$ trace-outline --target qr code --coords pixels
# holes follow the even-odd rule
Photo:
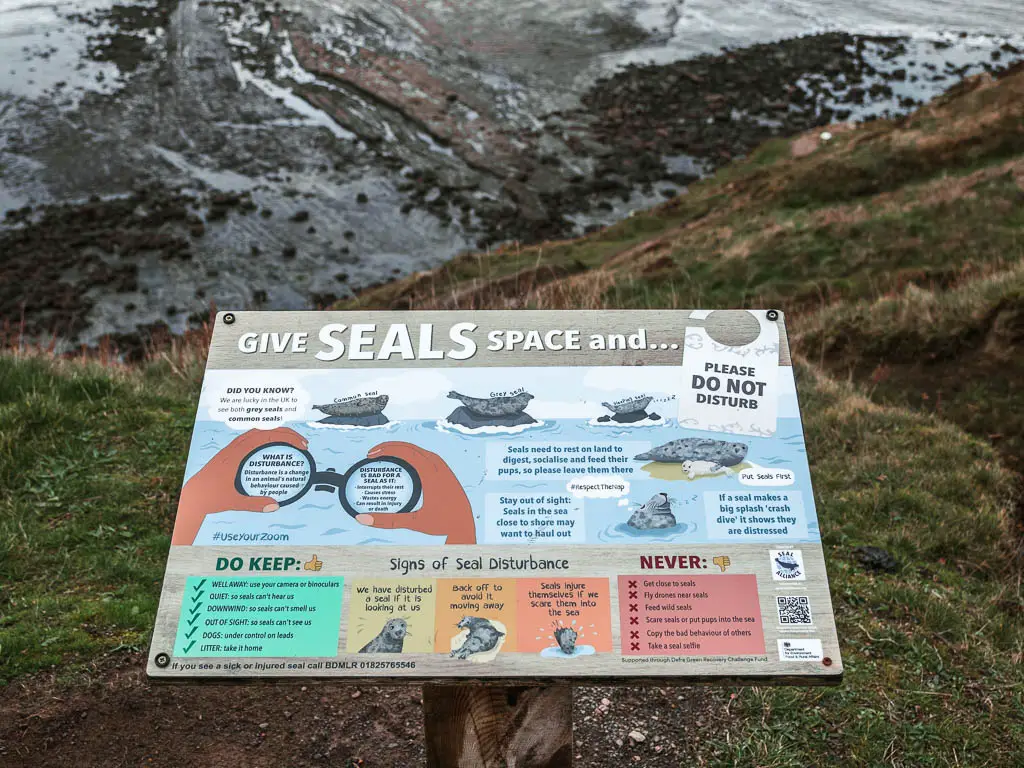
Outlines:
[[[812,625],[812,618],[808,598],[804,596],[777,596],[777,603],[778,616],[780,625]]]

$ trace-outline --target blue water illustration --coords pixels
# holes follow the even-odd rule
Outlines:
[[[378,444],[393,441],[408,442],[441,456],[462,484],[470,501],[476,523],[478,543],[542,547],[559,540],[497,540],[485,517],[493,512],[493,495],[571,496],[565,485],[585,472],[542,477],[497,478],[488,468],[489,456],[501,455],[506,447],[536,446],[554,443],[617,446],[629,453],[629,461],[615,466],[612,474],[629,482],[629,492],[615,497],[574,499],[573,504],[582,507],[581,528],[568,543],[633,544],[762,541],[792,543],[820,541],[800,420],[780,417],[775,438],[719,435],[688,429],[669,419],[659,426],[611,426],[584,419],[548,419],[511,434],[473,433],[457,430],[438,420],[402,421],[375,428],[326,429],[314,423],[294,422],[285,425],[305,437],[318,472],[344,473]],[[338,488],[313,485],[301,498],[272,513],[225,511],[208,514],[196,539],[197,546],[225,543],[223,533],[270,534],[263,540],[232,541],[247,544],[364,544],[417,545],[441,543],[443,538],[398,528],[391,530],[368,528],[350,517],[341,506]],[[739,468],[787,469],[795,473],[794,483],[781,487],[741,485],[738,472],[730,470],[690,480],[684,474],[668,479],[652,476],[645,460],[633,460],[632,456],[672,440],[689,437],[727,439],[748,444],[748,453]],[[750,495],[784,494],[798,522],[799,535],[753,539],[724,535],[708,505],[709,497],[727,493],[742,501]],[[197,421],[185,472],[188,480],[242,432],[218,422]],[[639,530],[626,524],[633,512],[661,492],[668,496],[677,524],[669,529]]]

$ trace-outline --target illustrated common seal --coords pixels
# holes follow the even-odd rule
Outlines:
[[[462,645],[457,649],[451,652],[451,658],[466,659],[471,655],[486,652],[494,649],[505,634],[497,629],[489,620],[479,617],[472,617],[466,616],[456,625],[460,629],[468,629],[469,633]]]
[[[360,649],[359,653],[402,653],[404,640],[408,633],[407,623],[404,619],[397,618],[388,620],[376,637]]]
[[[373,397],[364,397],[349,399],[337,399],[332,403],[320,405],[314,405],[313,408],[333,417],[368,416],[381,413],[390,400],[387,394]]]
[[[681,463],[685,461],[700,461],[713,462],[725,467],[734,466],[742,462],[746,456],[748,448],[747,444],[700,438],[685,438],[672,441],[634,457],[634,460],[640,460],[670,463]]]
[[[616,414],[628,414],[646,411],[647,406],[652,402],[653,397],[649,396],[641,396],[618,402],[614,404],[602,401],[602,405]]]
[[[534,397],[531,393],[524,392],[514,396],[504,396],[488,398],[475,398],[463,395],[452,390],[446,397],[459,400],[469,412],[478,417],[491,418],[510,416],[523,412],[529,402]]]
[[[677,525],[668,496],[664,493],[658,493],[653,496],[642,506],[633,513],[627,522],[630,527],[640,530],[647,530],[671,528]]]

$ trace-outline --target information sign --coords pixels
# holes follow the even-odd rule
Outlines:
[[[838,682],[843,675],[784,320],[777,311],[683,311],[559,312],[240,312],[218,314],[194,428],[147,670],[156,678],[274,678],[538,680],[735,679],[763,682]]]

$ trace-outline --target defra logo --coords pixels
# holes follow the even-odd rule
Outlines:
[[[771,550],[771,563],[773,580],[782,581],[802,581],[806,579],[802,552],[798,550]]]

